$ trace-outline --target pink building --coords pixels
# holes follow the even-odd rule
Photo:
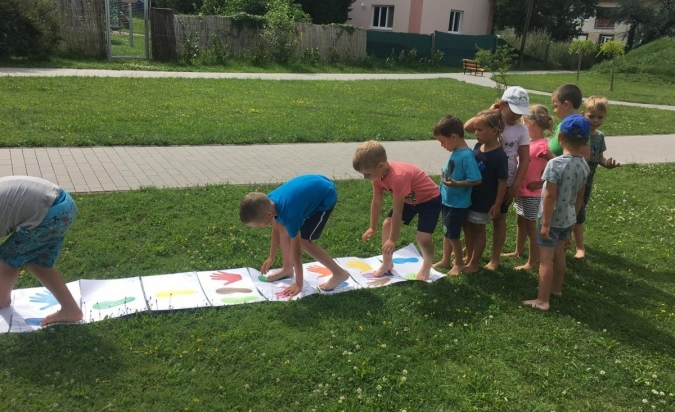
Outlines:
[[[349,14],[348,23],[364,29],[407,33],[428,34],[437,31],[471,35],[481,35],[490,34],[494,7],[494,0],[356,0],[352,5],[352,10]]]

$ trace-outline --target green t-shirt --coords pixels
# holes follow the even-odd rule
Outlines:
[[[549,147],[552,153],[556,155],[557,156],[561,156],[563,153],[563,149],[560,144],[558,137],[559,134],[562,121],[557,125],[553,135],[550,139],[549,142]],[[586,145],[590,145],[590,139],[589,138]]]

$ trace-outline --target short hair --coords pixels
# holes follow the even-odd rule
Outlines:
[[[529,123],[535,124],[542,129],[552,132],[555,124],[554,120],[550,114],[548,108],[544,105],[539,104],[529,105],[530,115],[524,115],[523,118],[524,122]]]
[[[497,109],[487,109],[479,112],[474,118],[474,122],[481,122],[485,124],[489,127],[494,128],[499,130],[500,134],[504,131],[504,127],[505,128],[501,110]]]
[[[589,111],[607,113],[608,109],[609,102],[604,96],[598,95],[594,95],[587,98],[584,103],[584,112]]]
[[[568,101],[572,104],[573,108],[578,110],[581,106],[583,97],[580,88],[574,84],[568,83],[560,86],[554,90],[553,95],[556,99],[562,103]]]
[[[266,194],[259,192],[251,192],[245,196],[240,203],[240,221],[245,224],[254,223],[262,221],[266,213],[271,210],[272,202]]]
[[[462,138],[464,137],[464,129],[463,122],[454,115],[449,114],[441,118],[438,123],[434,126],[433,131],[434,136],[442,135],[441,136],[449,137],[453,134],[455,134]]]
[[[370,140],[363,143],[358,147],[353,157],[353,169],[359,172],[365,170],[375,168],[380,163],[388,161],[385,148],[378,142],[374,140]]]
[[[562,131],[560,131],[558,137],[559,141],[564,141],[571,146],[578,149],[579,148],[586,145],[588,141],[588,138],[582,139],[575,138],[571,136],[568,135]]]

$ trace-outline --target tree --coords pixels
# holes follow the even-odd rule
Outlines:
[[[553,41],[569,41],[575,39],[580,32],[582,18],[595,15],[597,0],[537,0],[533,2],[533,7],[529,24],[529,31],[538,29],[548,31]],[[495,0],[495,5],[493,29],[500,30],[513,27],[519,37],[523,35],[523,22],[527,13],[528,1],[518,0]]]
[[[616,59],[624,55],[625,52],[624,45],[620,42],[612,40],[606,42],[601,45],[599,54],[605,55],[612,58],[612,65],[611,76],[610,91],[613,91],[614,82],[614,78]]]
[[[581,68],[582,62],[584,55],[588,55],[596,51],[596,46],[591,40],[585,39],[587,40],[576,40],[571,43],[568,50],[569,54],[577,54],[578,56],[577,81],[579,80],[579,75]]]
[[[348,19],[348,14],[351,9],[351,5],[355,0],[293,0],[297,3],[301,5],[304,12],[310,15],[314,24],[346,23]]]
[[[626,42],[629,50],[634,47],[636,40],[639,39],[640,44],[645,44],[662,37],[672,35],[675,31],[675,0],[617,0],[618,6],[609,10],[611,16],[617,22],[622,22],[629,25],[629,30]]]

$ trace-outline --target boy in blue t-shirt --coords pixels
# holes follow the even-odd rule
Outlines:
[[[452,152],[445,167],[442,171],[442,177],[440,187],[442,198],[442,210],[444,235],[442,260],[433,265],[433,267],[449,267],[453,262],[449,275],[459,275],[464,267],[460,234],[465,219],[471,202],[472,187],[481,183],[481,175],[472,151],[465,142],[463,122],[453,115],[445,115],[433,129],[433,133],[443,148]],[[451,262],[451,253],[455,253],[455,261]]]
[[[302,251],[306,252],[332,272],[333,276],[325,283],[319,286],[323,290],[330,291],[349,278],[348,272],[337,264],[324,249],[314,243],[320,236],[337,201],[337,192],[334,183],[325,176],[314,174],[308,174],[293,178],[268,194],[253,192],[246,195],[240,204],[240,219],[246,226],[263,228],[272,225],[271,247],[269,257],[262,265],[261,271],[264,275],[275,262],[277,250],[280,246],[282,254],[282,269],[265,277],[270,282],[292,277],[295,272],[295,283],[283,291],[286,296],[294,296],[303,289]]]

